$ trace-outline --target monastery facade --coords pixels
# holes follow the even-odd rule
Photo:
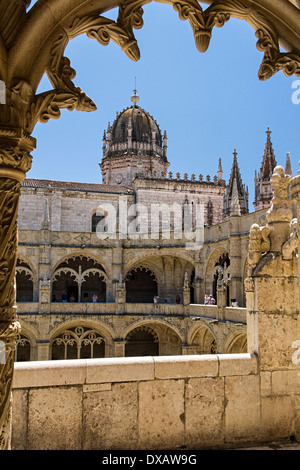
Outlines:
[[[103,156],[100,164],[103,184],[90,184],[25,178],[22,187],[19,209],[19,240],[16,279],[18,314],[22,329],[17,342],[16,361],[155,355],[168,355],[247,352],[247,338],[244,281],[247,276],[247,251],[250,227],[255,223],[264,226],[266,211],[272,199],[271,177],[276,164],[269,128],[260,170],[255,176],[255,212],[249,213],[248,189],[243,183],[238,164],[237,153],[234,149],[231,174],[228,183],[224,180],[221,159],[216,164],[216,177],[170,173],[167,155],[167,134],[162,132],[153,117],[138,105],[139,97],[134,90],[131,106],[119,113],[103,134]],[[216,304],[204,304],[205,295],[212,295]],[[286,162],[286,172],[292,174],[289,153]]]

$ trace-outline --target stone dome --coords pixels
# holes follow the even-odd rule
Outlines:
[[[111,134],[111,144],[127,142],[130,135],[130,128],[131,130],[131,136],[132,142],[150,143],[154,140],[157,146],[162,147],[162,136],[158,125],[154,119],[142,107],[135,105],[126,109],[121,113],[117,117],[113,124]]]
[[[137,105],[139,97],[134,89],[134,94],[131,96],[132,106],[125,109],[120,113],[118,113],[112,125],[108,124],[108,128],[103,138],[103,144],[104,156],[117,156],[121,154],[129,153],[137,155],[152,156],[160,157],[166,162],[167,137],[165,131],[163,136],[157,123],[153,117],[144,109]]]
[[[157,123],[153,117],[146,111],[142,107],[138,106],[139,97],[134,89],[134,94],[131,96],[132,106],[125,109],[120,113],[117,113],[116,117],[112,125],[108,124],[108,128],[103,137],[103,156],[100,166],[102,172],[103,182],[106,184],[114,184],[131,185],[133,181],[136,177],[145,177],[160,178],[166,174],[169,164],[167,157],[167,136],[165,131],[163,136]]]

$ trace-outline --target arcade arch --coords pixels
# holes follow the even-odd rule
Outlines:
[[[32,302],[34,299],[34,289],[35,279],[34,270],[29,262],[25,261],[22,257],[18,257],[16,265],[16,298],[17,302]]]
[[[78,326],[71,326],[56,334],[52,339],[50,343],[51,360],[70,359],[105,358],[105,340],[101,334],[97,329],[84,325]]]
[[[213,251],[208,260],[206,267],[205,286],[205,290],[208,294],[212,294],[217,301],[217,283],[219,272],[223,280],[227,286],[227,305],[229,305],[229,292],[230,270],[230,259],[228,251],[223,247],[218,247]]]
[[[201,324],[194,329],[190,334],[190,338],[189,343],[193,350],[195,354],[216,354],[218,349],[217,348],[217,342],[215,337],[209,328],[205,324],[201,322]]]
[[[163,355],[165,356],[170,355],[182,355],[182,336],[179,331],[160,320],[161,321],[142,321],[128,329],[125,333],[125,357],[134,356],[139,356],[150,355],[154,356]]]
[[[237,331],[231,334],[227,339],[225,346],[225,353],[247,353],[247,334],[244,329],[241,331]]]
[[[161,255],[155,255],[148,257],[142,257],[130,264],[127,268],[127,272],[125,276],[126,288],[130,295],[127,296],[128,302],[132,299],[137,302],[143,302],[143,299],[148,299],[147,302],[153,302],[154,295],[159,295],[159,303],[175,303],[178,294],[182,303],[182,294],[185,277],[186,272],[192,292],[192,286],[195,274],[195,271],[192,262],[182,257],[171,254]],[[144,283],[144,286],[148,286],[148,293],[144,295],[138,290],[138,286]],[[130,284],[131,276],[133,274],[132,283]]]
[[[106,302],[106,291],[107,275],[102,265],[93,258],[87,255],[72,255],[60,262],[57,266],[52,277],[52,301],[91,302],[95,300],[98,302]]]

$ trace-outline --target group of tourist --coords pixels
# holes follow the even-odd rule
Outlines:
[[[204,299],[204,305],[215,305],[216,301],[212,295],[211,294],[209,295],[205,294]]]

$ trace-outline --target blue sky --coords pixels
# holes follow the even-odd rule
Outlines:
[[[171,172],[191,173],[215,176],[220,156],[226,181],[229,179],[234,149],[238,151],[238,161],[244,183],[250,188],[249,211],[253,210],[254,171],[260,169],[266,138],[265,132],[268,125],[272,131],[271,138],[278,164],[285,165],[286,153],[290,151],[294,175],[298,170],[300,139],[300,105],[292,103],[293,83],[298,79],[294,76],[287,79],[281,71],[266,82],[259,81],[257,74],[263,55],[256,48],[256,39],[254,31],[247,23],[232,18],[222,29],[214,28],[210,47],[205,54],[199,53],[196,48],[191,27],[187,21],[181,21],[171,6],[154,2],[144,7],[144,27],[135,31],[142,58],[136,63],[131,61],[112,40],[108,46],[102,46],[84,35],[70,41],[65,52],[77,74],[73,81],[96,102],[98,110],[93,113],[62,110],[61,118],[57,121],[51,120],[46,124],[38,123],[33,133],[37,140],[37,149],[33,151],[33,165],[26,177],[83,182],[102,183],[99,165],[102,157],[102,137],[109,121],[113,122],[117,112],[131,105],[130,99],[136,82],[140,100],[139,104],[155,118],[162,132],[166,129],[168,137],[168,158]],[[49,89],[47,80],[43,79],[40,85],[40,92]],[[113,11],[103,15],[114,19],[118,14]]]

